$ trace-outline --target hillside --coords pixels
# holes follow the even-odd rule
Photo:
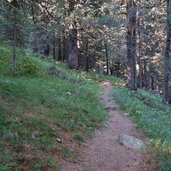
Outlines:
[[[26,56],[22,50],[17,50],[17,74],[15,77],[11,75],[10,67],[11,56],[11,52],[10,48],[4,47],[0,47],[0,101],[0,171],[15,170],[41,170],[44,168],[48,168],[57,169],[63,160],[71,160],[76,161],[77,157],[74,150],[73,144],[77,146],[96,128],[100,126],[107,116],[99,100],[100,91],[101,91],[95,82],[85,78],[84,72],[78,73],[67,69],[66,67],[59,63],[54,63],[49,60],[45,60],[40,57]],[[58,157],[59,164],[56,162]]]
[[[171,133],[170,119],[171,107],[162,103],[161,96],[139,89],[136,93],[130,91],[125,85],[124,81],[112,76],[108,76],[91,72],[87,73],[80,70],[70,70],[62,63],[53,61],[40,56],[33,55],[27,56],[23,50],[17,49],[17,71],[15,76],[12,75],[11,68],[11,56],[12,52],[10,48],[1,46],[0,49],[0,141],[0,170],[4,171],[19,170],[59,170],[64,163],[80,163],[79,155],[79,151],[82,145],[95,130],[103,125],[104,121],[108,121],[108,105],[105,109],[100,100],[102,91],[97,83],[107,79],[114,86],[110,96],[117,102],[121,110],[136,123],[136,127],[146,135],[148,147],[144,160],[147,160],[145,165],[149,165],[154,170],[167,171],[171,171],[170,156],[170,149]],[[113,130],[118,125],[114,125]]]

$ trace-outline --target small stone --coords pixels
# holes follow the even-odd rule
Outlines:
[[[62,143],[62,140],[60,138],[56,138],[56,140],[58,143]]]
[[[124,116],[129,116],[129,114],[128,113],[124,113]]]
[[[67,92],[68,95],[71,95],[71,92]]]
[[[129,148],[138,150],[139,149],[143,149],[145,147],[144,143],[140,140],[131,136],[124,134],[122,135],[121,135],[118,137],[118,141],[120,144]]]
[[[38,139],[40,135],[39,132],[33,132],[32,135],[33,140],[34,139]]]
[[[104,127],[108,128],[110,126],[107,124],[108,123],[104,124]]]

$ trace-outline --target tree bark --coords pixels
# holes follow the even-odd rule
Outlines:
[[[151,79],[151,90],[155,90],[154,83],[154,76],[152,74]]]
[[[62,45],[61,49],[62,61],[64,62],[66,58],[66,41],[65,34],[65,30],[63,27],[62,34],[62,40],[61,44],[62,42],[61,47]]]
[[[146,89],[148,89],[148,85],[147,72],[147,59],[144,59],[143,62],[143,71],[144,69],[143,76],[143,87]]]
[[[56,44],[57,43],[53,42],[53,58],[55,62],[56,60]]]
[[[140,19],[139,19],[138,19],[137,23],[138,31],[137,29],[138,37],[138,45],[137,43],[138,50],[137,63],[139,67],[139,71],[137,81],[137,86],[140,88],[144,87],[143,86],[143,74],[142,59],[142,43],[141,36],[140,23]],[[140,18],[140,16],[138,17]]]
[[[89,69],[89,61],[90,63],[89,58],[89,52],[88,54],[89,49],[89,45],[88,36],[86,39],[86,68],[85,68],[88,73]]]
[[[109,75],[109,61],[108,48],[107,41],[105,39],[105,49],[106,63],[106,68],[107,66],[106,70],[106,74]]]
[[[128,79],[128,87],[132,90],[136,91],[137,89],[137,83],[136,66],[136,15],[137,11],[135,3],[133,0],[127,0],[127,18],[128,22],[127,31],[127,61]]]
[[[13,34],[14,38],[13,43],[13,56],[12,65],[12,69],[14,76],[16,73],[16,30],[14,27],[14,33]]]
[[[14,76],[16,73],[16,45],[17,33],[17,29],[16,26],[17,28],[16,24],[17,20],[16,16],[17,14],[16,15],[17,12],[17,8],[16,10],[17,6],[17,1],[15,0],[13,2],[13,9],[14,19],[13,34],[13,50],[12,65],[12,69]]]
[[[164,74],[163,91],[163,102],[165,103],[169,103],[170,99],[170,89],[169,91],[170,87],[170,62],[171,58],[170,53],[171,51],[170,47],[171,43],[171,0],[167,0],[167,30],[166,45],[164,55]]]
[[[61,43],[62,45],[61,37],[59,37],[58,42],[58,61],[61,61],[62,59],[62,47]]]
[[[75,19],[72,19],[69,29],[69,45],[68,60],[68,64],[69,68],[74,69],[78,69],[78,53],[77,38],[77,26],[76,26],[77,24]],[[75,0],[71,0],[73,1],[69,1],[69,15],[74,11],[75,3],[76,3]]]

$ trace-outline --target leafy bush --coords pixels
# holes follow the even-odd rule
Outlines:
[[[17,74],[19,75],[23,75],[21,76],[26,75],[24,76],[33,75],[38,75],[41,70],[41,68],[40,64],[33,59],[33,57],[32,57],[26,56],[28,57],[23,57],[25,58],[21,59],[21,61],[17,62]]]
[[[6,73],[9,72],[11,66],[10,59],[11,54],[12,55],[11,51],[7,48],[3,47],[0,47],[0,67],[1,65],[0,70],[1,75],[2,73]]]
[[[11,50],[9,50],[9,49],[4,47],[0,47],[0,60],[5,59],[5,60],[8,59],[11,54]]]
[[[41,75],[39,74],[45,75],[45,73],[48,69],[47,68],[49,64],[47,62],[43,62],[40,58],[32,56],[26,56],[26,55],[23,49],[17,49],[16,52],[16,64],[17,76],[36,76]],[[0,45],[0,66],[3,66],[1,67],[0,68],[0,74],[7,75],[12,75],[12,49],[11,49],[8,47],[1,47]]]

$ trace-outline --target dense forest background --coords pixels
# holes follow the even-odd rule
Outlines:
[[[27,49],[27,53],[39,53],[48,58],[52,56],[55,61],[62,61],[67,63],[69,67],[75,69],[82,68],[87,71],[92,70],[96,72],[104,73],[118,76],[123,78],[128,79],[128,86],[131,90],[135,90],[139,87],[159,93],[163,93],[163,101],[168,104],[170,100],[170,68],[169,64],[170,58],[170,1],[149,1],[131,0],[123,1],[119,0],[111,1],[113,0],[105,1],[101,0],[91,1],[81,0],[77,1],[73,0],[53,0],[49,1],[43,0],[20,0],[2,0],[0,3],[1,21],[0,33],[1,42],[13,46],[12,69],[13,73],[17,74],[17,66],[16,61],[17,57],[15,51],[17,47]]]

